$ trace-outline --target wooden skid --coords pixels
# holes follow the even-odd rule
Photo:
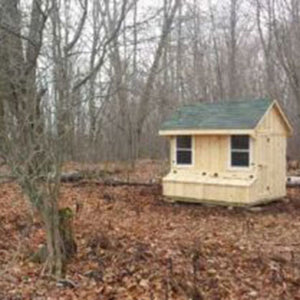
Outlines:
[[[190,198],[178,197],[166,196],[162,199],[166,202],[171,203],[187,203],[200,204],[210,206],[214,206],[235,207],[246,207],[244,208],[250,207],[268,204],[275,201],[282,201],[283,197],[278,198],[278,197],[270,199],[262,199],[254,201],[250,203],[232,202],[224,201],[212,200],[200,199]]]

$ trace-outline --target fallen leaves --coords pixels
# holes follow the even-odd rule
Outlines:
[[[32,215],[17,186],[13,184],[4,184],[0,186],[0,271],[8,267],[6,274],[0,277],[0,299],[66,299],[147,299],[151,300],[170,299],[261,299],[265,300],[288,299],[300,299],[300,217],[299,190],[292,189],[292,199],[288,202],[272,203],[257,211],[250,211],[239,208],[228,209],[221,207],[211,207],[189,204],[169,204],[161,201],[160,191],[156,187],[120,187],[98,186],[87,182],[85,185],[71,184],[64,184],[61,193],[61,205],[75,208],[74,229],[78,246],[78,253],[68,266],[67,281],[58,284],[50,278],[40,278],[41,265],[30,263],[26,258],[30,252],[36,249],[45,239],[42,225],[36,217]],[[136,180],[149,181],[163,172],[159,164],[147,160],[145,163],[139,162],[136,172],[131,171],[130,176]],[[111,170],[111,176],[129,176],[120,172],[120,166],[113,165],[118,170],[117,175]],[[75,209],[79,202],[81,209]]]

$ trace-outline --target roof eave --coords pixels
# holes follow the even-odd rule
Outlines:
[[[163,129],[159,131],[159,135],[162,136],[168,136],[187,135],[249,135],[254,136],[255,134],[255,130],[253,129]]]

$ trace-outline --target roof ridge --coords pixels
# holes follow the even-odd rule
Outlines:
[[[230,100],[230,101],[223,99],[218,100],[216,101],[208,102],[204,101],[192,103],[186,104],[181,105],[180,107],[186,107],[193,106],[197,105],[197,106],[210,104],[214,105],[215,104],[225,104],[234,103],[232,104],[240,103],[244,103],[258,101],[269,101],[270,103],[274,101],[276,101],[271,98],[265,97],[267,98],[262,98],[246,99]]]

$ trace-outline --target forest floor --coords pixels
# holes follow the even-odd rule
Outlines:
[[[77,211],[74,217],[74,232],[78,246],[78,253],[68,266],[67,277],[72,285],[57,282],[41,275],[42,265],[31,263],[27,256],[45,241],[45,237],[41,222],[32,214],[17,185],[13,183],[0,184],[0,300],[32,299],[36,300],[67,299],[93,300],[102,299],[170,300],[175,299],[223,299],[239,300],[248,299],[279,300],[300,299],[300,189],[289,189],[289,198],[263,206],[257,209],[230,208],[188,204],[170,204],[162,201],[160,184],[155,184],[166,170],[164,163],[147,160],[138,163],[135,171],[126,171],[123,165],[110,164],[110,176],[120,179],[155,183],[151,186],[102,186],[92,179],[62,185],[61,196],[61,207],[68,206]],[[66,170],[83,169],[100,174],[109,165],[83,165],[71,163],[66,165]]]

